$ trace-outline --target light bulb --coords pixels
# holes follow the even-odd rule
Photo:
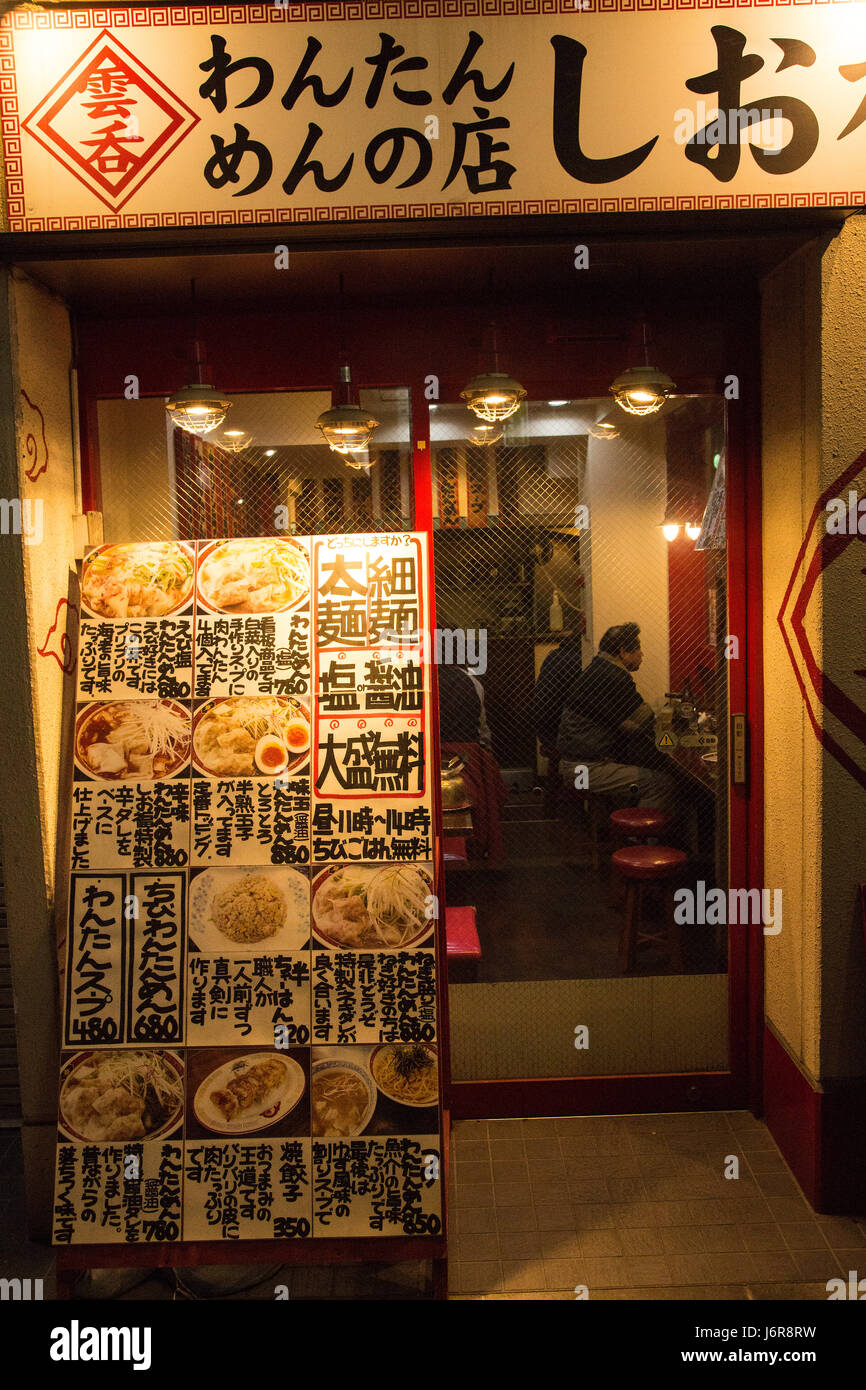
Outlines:
[[[686,523],[685,528],[686,534],[690,539],[695,540],[700,536],[701,528],[700,524],[690,523]]]
[[[664,523],[662,526],[663,535],[668,542],[673,542],[677,537],[680,529],[678,523]]]

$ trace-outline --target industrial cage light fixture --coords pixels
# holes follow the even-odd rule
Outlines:
[[[626,369],[614,380],[609,389],[617,404],[626,412],[635,416],[645,416],[657,412],[676,388],[672,379],[665,373],[649,364],[647,342],[647,325],[644,319],[642,325],[644,364]]]
[[[211,374],[205,360],[204,346],[198,335],[196,317],[195,278],[190,281],[193,328],[192,382],[172,393],[166,401],[166,410],[174,425],[198,436],[208,434],[222,424],[232,402],[205,380]]]
[[[371,462],[367,449],[371,438],[380,422],[353,400],[351,371],[345,346],[344,322],[345,311],[344,282],[342,272],[339,277],[339,311],[340,363],[338,394],[338,403],[319,415],[316,425],[331,449],[343,457],[348,467],[360,470],[368,469]]]
[[[504,421],[515,413],[527,396],[527,392],[517,380],[499,370],[499,358],[495,323],[490,323],[493,352],[493,371],[475,375],[460,394],[470,410],[483,421],[494,424]]]

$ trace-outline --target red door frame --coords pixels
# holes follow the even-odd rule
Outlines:
[[[724,381],[710,382],[705,378],[678,379],[681,394],[737,392],[727,405],[726,473],[728,564],[728,632],[739,641],[739,658],[729,662],[729,712],[746,714],[749,734],[749,779],[745,786],[729,785],[729,857],[731,886],[761,887],[763,879],[763,713],[760,422],[760,383],[756,309],[752,339],[732,344],[732,372]],[[727,1071],[463,1081],[450,1082],[450,1106],[452,1119],[541,1115],[633,1113],[722,1108],[761,1108],[761,1044],[763,1029],[763,941],[761,925],[729,929],[729,1067]],[[422,380],[411,384],[415,481],[415,526],[432,532],[432,480],[429,411]],[[541,400],[574,397],[574,384],[550,380],[533,384]],[[581,378],[580,394],[582,398],[606,397],[610,380]],[[459,385],[439,382],[443,399],[457,399]],[[445,913],[445,879],[440,867],[440,912]]]

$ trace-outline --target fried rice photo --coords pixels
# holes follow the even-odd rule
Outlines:
[[[231,941],[256,943],[275,935],[285,923],[287,906],[284,893],[263,875],[249,875],[237,881],[214,896],[210,916],[217,929]]]

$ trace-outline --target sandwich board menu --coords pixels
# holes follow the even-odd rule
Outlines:
[[[430,630],[426,537],[412,533],[104,545],[88,553],[82,571],[67,917],[61,943],[63,1026],[53,1238],[58,1245],[438,1234],[442,1230],[440,1085],[436,987],[437,908],[431,787],[431,683],[424,634]]]

